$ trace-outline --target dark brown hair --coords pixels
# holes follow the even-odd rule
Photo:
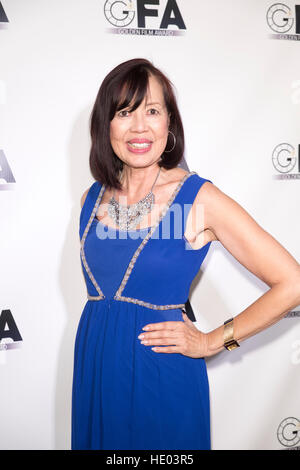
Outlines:
[[[173,84],[167,77],[148,60],[141,58],[136,58],[122,63],[117,66],[104,78],[97,95],[90,118],[91,147],[89,160],[91,172],[95,180],[111,188],[121,189],[118,175],[124,164],[114,152],[110,140],[110,123],[116,112],[131,105],[130,111],[135,110],[142,102],[147,92],[149,76],[153,75],[157,78],[163,89],[163,94],[167,111],[170,116],[170,124],[169,128],[174,134],[176,138],[176,146],[171,152],[163,153],[158,165],[167,169],[171,169],[177,167],[183,157],[184,149],[184,130],[173,90]],[[174,142],[173,136],[169,134],[166,150],[172,149]]]

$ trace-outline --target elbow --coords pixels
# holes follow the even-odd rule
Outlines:
[[[289,283],[288,291],[290,292],[291,300],[294,304],[294,306],[293,308],[299,305],[300,305],[300,277],[298,277],[290,280]],[[285,285],[287,285],[286,282]]]
[[[272,285],[271,288],[278,289],[281,291],[282,298],[286,306],[286,311],[293,309],[299,305],[300,305],[300,277],[297,272],[297,274],[289,277],[289,279],[285,278],[285,279]]]

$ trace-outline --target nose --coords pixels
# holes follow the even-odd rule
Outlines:
[[[131,131],[134,132],[144,132],[148,130],[148,126],[146,117],[145,113],[141,110],[136,109],[132,114],[131,127]]]

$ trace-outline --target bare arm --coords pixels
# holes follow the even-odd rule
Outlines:
[[[240,342],[277,322],[290,310],[300,303],[300,265],[285,248],[268,233],[235,201],[224,193],[217,187],[208,182],[204,184],[197,196],[195,202],[203,205],[204,211],[205,227],[213,232],[217,240],[245,267],[268,285],[270,289],[247,308],[234,317],[234,338]],[[207,334],[207,346],[208,350],[206,356],[212,356],[223,349],[223,334],[224,326],[222,325]],[[204,225],[200,223],[202,231]]]

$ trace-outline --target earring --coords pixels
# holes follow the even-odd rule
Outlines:
[[[165,153],[169,153],[173,151],[176,145],[176,138],[173,132],[169,130],[168,132],[171,134],[172,134],[174,141],[173,148],[172,146],[171,150],[164,150]]]

